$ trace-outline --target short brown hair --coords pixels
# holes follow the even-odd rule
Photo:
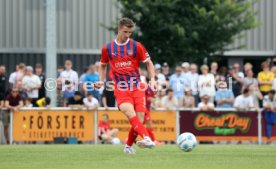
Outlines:
[[[129,18],[124,17],[125,18],[121,18],[119,21],[118,27],[120,28],[124,26],[129,27],[127,28],[131,28],[135,27],[135,23],[133,22],[134,21]]]

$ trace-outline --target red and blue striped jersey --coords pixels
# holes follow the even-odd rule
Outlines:
[[[127,83],[130,87],[133,83],[137,85],[140,81],[140,77],[139,68],[140,62],[145,62],[150,58],[148,53],[141,43],[137,42],[136,41],[132,39],[128,39],[124,44],[119,44],[116,40],[112,40],[112,41],[104,45],[102,49],[101,60],[102,63],[109,63],[113,74],[113,80],[115,81],[115,85],[122,81]]]

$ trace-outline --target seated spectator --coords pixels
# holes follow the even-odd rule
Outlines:
[[[80,92],[78,91],[77,90],[74,94],[74,96],[68,99],[68,106],[72,108],[83,108],[84,104],[83,102],[83,98]]]
[[[104,89],[102,97],[102,102],[104,107],[106,108],[111,107],[115,107],[116,103],[115,97],[114,94],[114,82],[110,81],[108,82],[110,83],[107,83],[105,88]]]
[[[111,129],[109,121],[109,116],[107,114],[103,114],[102,119],[99,123],[98,126],[98,138],[104,142],[111,143],[112,139],[115,138],[119,130],[115,128]]]
[[[37,106],[39,107],[43,107],[50,108],[51,107],[50,103],[51,105],[51,99],[48,97],[44,97],[36,101]]]
[[[167,93],[163,90],[159,90],[155,99],[152,106],[154,108],[161,108],[162,106],[162,100],[163,98],[166,94]]]
[[[213,103],[209,101],[210,99],[209,95],[205,94],[207,95],[203,95],[201,98],[201,102],[198,104],[198,108],[201,110],[199,111],[213,111],[215,107]]]
[[[224,81],[219,81],[217,85],[218,89],[215,96],[216,106],[218,108],[232,108],[233,106],[234,99],[234,95],[232,91],[228,89],[227,83]]]
[[[63,106],[66,107],[68,102],[69,98],[73,97],[75,92],[74,88],[72,86],[68,86],[68,87],[64,89],[63,94]]]
[[[92,109],[92,110],[97,108],[99,107],[99,103],[97,99],[93,97],[92,93],[87,93],[87,96],[83,99],[84,107],[87,107],[88,109]]]
[[[264,96],[263,102],[263,106],[264,110],[263,109],[264,116],[266,123],[266,135],[268,139],[269,142],[271,137],[273,125],[276,123],[276,101],[275,90],[270,90],[268,94],[269,95]]]
[[[185,108],[194,108],[195,106],[195,99],[193,95],[192,94],[192,89],[190,88],[185,88],[185,94],[182,100],[182,107]]]
[[[25,102],[24,107],[28,108],[32,108],[33,107],[32,100],[31,98],[27,97],[24,102]]]
[[[248,88],[249,90],[250,96],[251,96],[253,100],[253,104],[254,104],[256,108],[260,108],[260,100],[264,99],[263,98],[263,96],[259,89],[259,87],[254,84],[249,84]]]
[[[245,110],[249,110],[254,108],[253,98],[250,95],[249,90],[250,89],[246,88],[243,90],[243,94],[242,94],[237,97],[236,98],[234,103],[234,107],[238,110],[242,110],[241,111]]]
[[[13,111],[15,111],[22,107],[23,107],[23,101],[19,93],[19,91],[17,87],[13,87],[11,91],[7,96],[5,102],[5,106],[9,109]]]
[[[170,108],[177,108],[178,104],[178,102],[176,98],[175,96],[174,98],[173,91],[172,89],[168,89],[166,93],[167,95],[162,98],[161,103],[162,107],[165,108],[169,109]]]

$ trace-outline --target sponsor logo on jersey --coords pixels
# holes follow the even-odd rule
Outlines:
[[[119,62],[115,63],[115,67],[118,68],[130,67],[132,64],[132,62],[130,61],[125,61],[123,62]]]

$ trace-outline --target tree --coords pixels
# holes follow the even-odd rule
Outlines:
[[[243,31],[251,29],[257,26],[257,22],[254,14],[252,10],[252,3],[247,0],[118,0],[118,5],[121,9],[122,16],[132,18],[137,25],[136,32],[133,36],[137,40],[143,43],[148,50],[153,60],[160,63],[165,61],[173,65],[182,61],[187,61],[201,63],[206,56],[211,59],[218,59],[220,55],[213,55],[230,49],[226,48],[233,42],[236,36],[240,35]]]

